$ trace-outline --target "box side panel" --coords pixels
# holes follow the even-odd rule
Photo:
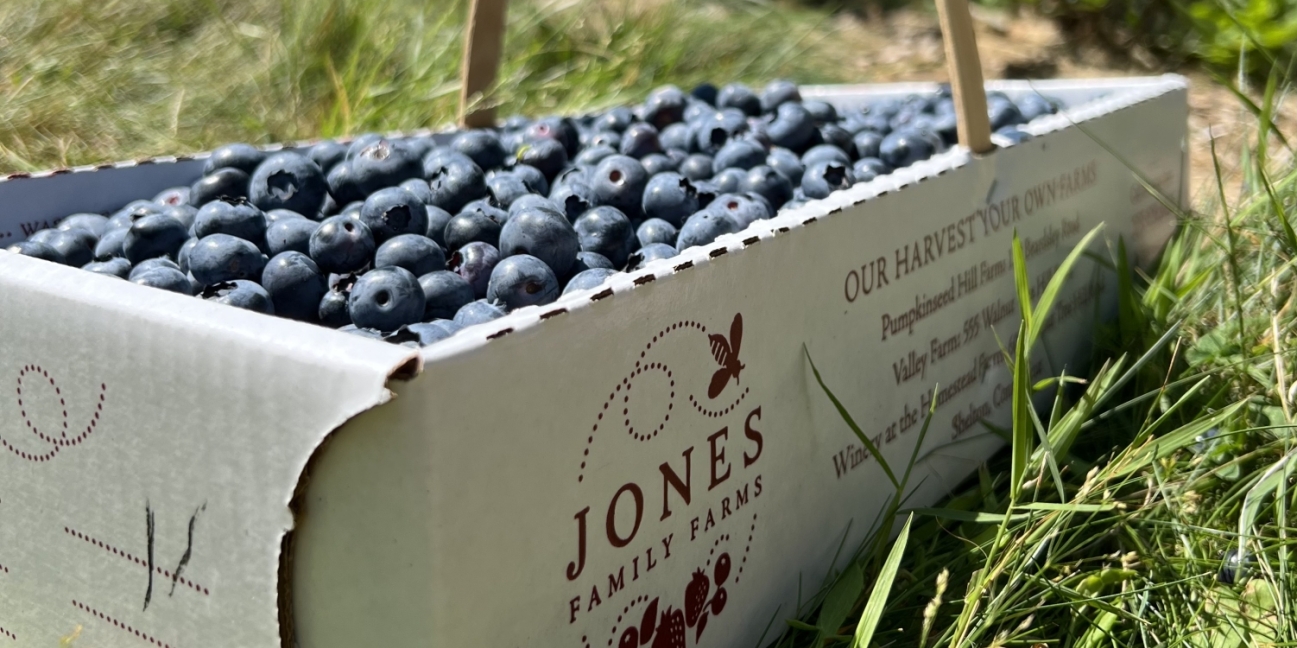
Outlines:
[[[79,645],[138,648],[142,641],[159,646],[279,646],[277,580],[281,537],[294,523],[288,506],[306,460],[325,435],[352,415],[386,399],[386,374],[408,356],[408,350],[213,304],[0,251],[0,629],[2,643],[20,648],[53,646],[80,627]]]
[[[841,420],[812,377],[807,353],[893,467],[907,461],[935,387],[937,415],[921,454],[917,501],[930,502],[953,486],[999,445],[977,421],[1007,422],[1011,374],[1001,362],[996,335],[1010,343],[1018,327],[1009,245],[1015,229],[1024,239],[1035,291],[1082,236],[1101,222],[1106,224],[1092,251],[1105,256],[1122,237],[1136,260],[1148,261],[1170,233],[1170,216],[1140,191],[1131,171],[1083,131],[1069,127],[854,206],[811,215],[809,208],[775,219],[776,229],[760,237],[716,246],[705,258],[661,271],[656,279],[590,303],[561,302],[538,327],[534,310],[501,320],[503,336],[439,358],[392,403],[345,425],[315,463],[294,554],[295,612],[300,644],[317,648],[358,645],[536,645],[581,647],[621,645],[651,608],[653,632],[679,632],[682,646],[752,646],[780,631],[783,621],[830,576],[838,546],[856,547],[894,490],[880,467]],[[1173,195],[1179,195],[1187,111],[1185,93],[1179,89],[1086,122],[1088,130]],[[1096,319],[1112,310],[1115,281],[1084,260],[1063,289],[1033,375],[1051,375],[1084,357]]]

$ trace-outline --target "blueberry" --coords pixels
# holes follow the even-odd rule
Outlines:
[[[1052,114],[1056,112],[1057,108],[1050,100],[1039,94],[1026,94],[1015,102],[1017,108],[1023,120],[1028,122],[1047,114]]]
[[[823,101],[817,100],[805,100],[801,102],[803,107],[810,113],[817,125],[822,126],[835,123],[839,118],[836,110],[833,105]]]
[[[248,174],[238,168],[219,168],[189,185],[189,205],[200,207],[221,197],[242,198],[248,197]]]
[[[499,167],[503,165],[507,156],[498,136],[494,132],[487,130],[470,130],[461,133],[454,137],[450,144],[450,148],[469,157],[482,169],[489,169]]]
[[[288,251],[294,251],[309,254],[311,237],[320,228],[320,223],[302,218],[286,218],[271,224],[266,233],[266,249],[269,255],[275,255]]]
[[[423,203],[427,205],[432,201],[432,194],[428,182],[420,178],[413,178],[403,182],[398,186],[408,191],[417,197]]]
[[[130,268],[127,278],[132,280],[138,275],[156,268],[166,268],[183,271],[177,263],[165,257],[155,257],[141,261]]]
[[[506,312],[499,306],[485,299],[479,299],[463,306],[454,316],[453,323],[461,327],[466,327],[491,321],[504,316]]]
[[[50,246],[44,243],[37,241],[25,240],[11,245],[7,249],[9,252],[62,264],[66,259]]]
[[[444,236],[446,225],[454,216],[440,207],[429,205],[426,206],[427,220],[427,228],[425,234],[429,238],[445,249],[446,248]]]
[[[418,280],[425,298],[424,320],[441,319],[451,319],[460,308],[476,299],[476,294],[471,284],[458,273],[446,270],[439,270],[419,276]]]
[[[768,154],[766,149],[756,141],[744,138],[729,140],[716,154],[713,160],[713,169],[716,174],[727,168],[734,168],[745,170],[764,164]]]
[[[562,144],[568,157],[573,157],[580,148],[579,135],[574,122],[570,118],[558,117],[547,117],[536,121],[527,127],[525,131],[525,138],[531,140],[544,138],[553,139]]]
[[[728,193],[739,192],[747,174],[745,169],[734,167],[721,169],[712,179],[712,181],[718,190],[724,193]]]
[[[930,157],[936,152],[936,148],[928,137],[922,132],[911,129],[902,129],[891,133],[882,140],[879,149],[880,159],[892,168],[901,168]]]
[[[643,157],[640,161],[646,172],[650,177],[657,174],[667,172],[673,172],[677,170],[679,165],[667,155],[654,153]]]
[[[494,213],[484,209],[467,210],[456,215],[447,222],[443,236],[446,250],[458,249],[471,242],[477,241],[486,243],[494,247],[498,246],[502,221],[508,220],[507,214],[501,212],[501,214]]]
[[[319,213],[328,190],[324,171],[308,157],[293,152],[282,152],[270,156],[256,168],[249,181],[249,200],[261,210],[288,209],[305,215],[314,216]]]
[[[519,177],[511,173],[499,173],[489,177],[486,181],[491,199],[500,206],[507,209],[520,197],[530,194],[530,190]]]
[[[693,151],[696,147],[694,130],[686,123],[674,123],[660,130],[658,137],[660,143],[664,149],[679,149],[689,152]]]
[[[327,173],[326,178],[329,193],[337,205],[343,205],[357,201],[362,201],[366,196],[359,185],[357,177],[349,160],[344,160],[334,165]]]
[[[152,201],[158,204],[170,206],[175,205],[188,205],[190,196],[190,186],[177,186],[164,189],[155,195]]]
[[[686,158],[680,166],[679,171],[682,175],[692,180],[703,180],[710,179],[715,173],[713,157],[704,154],[692,154]]]
[[[164,207],[150,201],[136,200],[111,215],[106,224],[106,229],[128,229],[133,222],[146,216],[163,213]]]
[[[186,295],[193,295],[193,287],[188,277],[178,269],[164,266],[154,266],[142,272],[132,272],[129,281],[140,285],[157,288]]]
[[[752,192],[760,195],[766,199],[777,209],[793,197],[793,188],[790,180],[768,166],[762,165],[749,170],[745,176],[740,188],[744,192]],[[795,104],[783,104],[786,106]]]
[[[802,159],[790,150],[780,147],[773,147],[764,163],[782,174],[795,186],[800,184],[805,168]]]
[[[565,213],[564,207],[554,200],[546,197],[534,194],[529,194],[521,198],[511,205],[508,211],[510,218],[525,209],[538,208],[560,215]]]
[[[676,256],[678,252],[674,246],[663,243],[653,243],[644,246],[629,256],[628,264],[628,270],[632,271],[640,269],[649,263],[659,259],[670,258]]]
[[[569,274],[574,275],[589,269],[600,268],[612,270],[617,269],[607,257],[592,251],[582,251],[577,254],[576,260]]]
[[[447,263],[448,270],[455,272],[465,279],[473,288],[475,296],[480,299],[486,295],[490,276],[501,257],[499,250],[494,246],[485,242],[475,241],[467,244],[454,251],[450,256]]]
[[[1217,581],[1227,585],[1234,585],[1246,579],[1251,562],[1246,553],[1241,554],[1236,546],[1223,553],[1220,569],[1217,574]]]
[[[1013,145],[1020,144],[1032,138],[1032,136],[1015,125],[1011,125],[997,130],[996,133],[1009,139]]]
[[[621,155],[613,155],[601,161],[589,178],[591,188],[598,203],[615,207],[629,216],[639,216],[644,190],[648,180],[648,175],[641,163],[633,158]]]
[[[353,324],[348,324],[337,329],[340,331],[352,335],[378,340],[384,340],[386,336],[384,332],[376,329],[358,327]]]
[[[1014,103],[1006,98],[998,101],[991,101],[988,96],[988,114],[992,130],[998,130],[1004,127],[1023,123],[1027,121]]]
[[[661,219],[647,219],[640,224],[636,230],[636,237],[642,247],[660,243],[674,247],[678,234],[678,228],[672,224]]]
[[[182,246],[190,237],[183,223],[168,215],[156,214],[141,219],[133,223],[127,232],[122,246],[125,259],[137,265],[141,260],[162,256],[174,257]],[[92,253],[89,247],[83,245],[85,262],[89,262]]]
[[[422,176],[423,168],[420,157],[400,142],[383,138],[359,149],[348,161],[356,189],[366,196],[386,187],[395,186],[406,180]]]
[[[630,251],[627,243],[633,235],[633,228],[628,218],[621,212],[615,208],[607,206],[600,206],[592,209],[579,217],[574,224],[574,228],[578,235],[581,250],[600,254],[605,257],[616,267],[624,267]]]
[[[451,336],[462,328],[448,320],[443,319],[431,322],[424,322],[407,325],[402,327],[396,331],[383,337],[386,342],[417,348],[430,345]]]
[[[267,259],[256,246],[246,240],[226,234],[218,233],[203,237],[188,255],[188,268],[198,282],[203,285],[210,285],[237,279],[249,279],[254,281],[260,278]]]
[[[504,224],[499,234],[499,251],[503,256],[530,255],[544,262],[556,276],[567,276],[575,260],[576,253],[581,250],[579,236],[567,218],[542,209],[528,209],[521,211]]]
[[[347,311],[347,302],[349,295],[349,287],[346,291],[331,289],[322,297],[317,310],[317,319],[322,325],[337,328],[351,324],[350,317]]]
[[[97,239],[103,235],[107,228],[108,218],[100,214],[78,213],[66,217],[61,220],[58,225],[58,229],[64,230],[73,229],[84,229],[94,234]]]
[[[828,144],[820,144],[809,149],[802,155],[801,160],[806,167],[809,167],[815,163],[825,161],[831,161],[843,165],[849,165],[853,162],[851,156],[844,150],[834,145]]]
[[[595,205],[596,201],[593,191],[587,183],[574,181],[561,186],[551,195],[551,199],[562,208],[562,212],[569,221],[574,221],[583,214],[588,211]]]
[[[694,126],[695,135],[694,140],[695,147],[698,151],[712,155],[717,154],[726,143],[738,137],[749,130],[749,124],[747,116],[741,111],[731,108],[700,117]]]
[[[779,105],[775,114],[775,119],[770,122],[767,131],[774,145],[790,149],[799,152],[808,147],[817,134],[813,117],[800,103],[790,102]]]
[[[265,158],[266,153],[248,144],[242,143],[235,143],[216,148],[210,155],[205,162],[203,169],[204,175],[209,175],[218,169],[227,168],[235,168],[250,175]]]
[[[651,123],[637,122],[632,124],[623,132],[619,148],[621,154],[638,159],[653,153],[660,153],[664,150],[658,137],[658,130]]]
[[[97,243],[94,249],[94,259],[100,261],[105,261],[115,257],[124,257],[124,252],[122,248],[125,238],[129,228],[117,228],[107,230]]]
[[[760,115],[762,107],[760,98],[747,86],[740,84],[727,84],[718,91],[717,99],[715,105],[719,108],[736,108],[750,116]]]
[[[314,145],[307,150],[306,155],[326,174],[332,167],[341,162],[346,158],[348,147],[338,142],[331,140],[325,140]]]
[[[619,133],[625,130],[634,120],[634,115],[632,110],[626,107],[616,107],[599,116],[595,121],[594,126],[596,130],[615,132]]]
[[[168,205],[163,207],[160,213],[172,217],[181,223],[187,230],[191,229],[196,217],[198,210],[192,206],[187,204],[182,204],[178,205]]]
[[[360,221],[368,226],[376,242],[380,244],[395,236],[403,234],[425,234],[427,230],[427,212],[425,204],[412,193],[400,187],[388,187],[372,194],[364,202],[360,211]]]
[[[614,149],[619,148],[621,140],[621,133],[609,131],[590,130],[581,132],[582,149],[605,146]]]
[[[509,310],[534,305],[546,304],[554,301],[560,294],[559,284],[555,274],[547,263],[533,256],[526,254],[519,254],[502,259],[492,271],[487,290],[487,299],[500,302]]]
[[[269,295],[263,287],[253,281],[243,280],[234,280],[207,286],[199,295],[202,299],[267,314],[274,315],[274,307]]]
[[[865,171],[871,172],[874,176],[890,174],[894,169],[881,160],[876,158],[860,158],[853,166],[853,171],[856,176],[859,183],[865,180],[860,179],[869,174]]]
[[[452,213],[457,213],[469,202],[489,195],[489,189],[485,181],[485,177],[480,167],[470,160],[460,160],[452,158],[431,166],[429,178],[429,187],[431,199],[427,204],[434,205]]]
[[[802,101],[798,86],[791,81],[779,79],[769,82],[762,91],[760,98],[762,111],[773,112],[784,103],[795,101]]]
[[[562,170],[568,161],[567,151],[561,143],[554,139],[546,138],[542,138],[526,142],[516,155],[517,164],[533,166],[542,173],[547,181],[551,180]]]
[[[222,198],[208,203],[199,209],[193,224],[193,236],[200,238],[219,233],[235,236],[259,245],[264,241],[267,224],[264,213],[246,200],[237,198]]]
[[[537,168],[528,164],[519,163],[513,167],[512,172],[515,175],[528,187],[531,192],[547,196],[550,190],[549,183],[549,179]]]
[[[675,248],[680,251],[690,247],[712,243],[717,237],[738,231],[737,221],[720,211],[703,210],[689,217],[679,231]]]
[[[604,145],[598,145],[582,150],[575,158],[573,162],[579,165],[590,166],[596,165],[605,158],[618,154],[618,150],[610,146]]]
[[[386,267],[373,270],[360,276],[352,288],[348,301],[348,312],[355,326],[383,331],[394,331],[401,326],[421,321],[425,308],[424,294],[416,277],[406,269],[398,267]]]
[[[654,89],[648,96],[641,110],[641,119],[659,129],[683,120],[683,114],[686,104],[686,96],[678,87],[669,85]]]
[[[744,229],[757,220],[767,219],[774,216],[768,203],[743,194],[729,193],[717,197],[708,208],[709,211],[726,215],[735,223],[737,230]]]
[[[311,257],[323,271],[334,273],[354,272],[363,268],[370,262],[377,247],[368,226],[358,220],[342,215],[326,218],[311,236],[308,249]]]
[[[718,95],[718,89],[711,83],[704,82],[696,86],[691,90],[690,95],[694,98],[705,103],[715,105]]]
[[[693,182],[698,200],[699,208],[705,208],[712,203],[715,198],[722,193],[717,185],[709,180],[701,180]]]
[[[319,318],[319,303],[328,291],[326,279],[315,262],[299,251],[288,251],[276,255],[267,262],[259,281],[271,298],[276,315],[296,320],[312,322]]]
[[[855,178],[849,163],[825,160],[809,165],[804,176],[801,187],[805,196],[810,199],[817,199],[824,198],[835,191],[848,188],[855,183]]]
[[[879,149],[884,136],[872,131],[864,130],[855,135],[852,141],[855,153],[857,159],[862,158],[877,158],[879,155]]]
[[[198,244],[201,239],[191,237],[181,246],[176,255],[176,259],[179,269],[183,272],[189,273],[188,259],[193,250]]]
[[[307,219],[304,215],[294,211],[286,209],[277,209],[264,212],[268,226],[272,225],[279,221],[291,219],[300,220]]]
[[[567,283],[563,290],[562,294],[565,295],[572,292],[591,289],[601,285],[611,276],[617,274],[616,270],[601,268],[592,268],[583,271],[573,276]]]
[[[391,266],[402,267],[417,276],[445,269],[445,254],[441,247],[429,238],[419,234],[402,234],[388,240],[378,247],[375,256],[374,267],[379,268]]]
[[[657,218],[678,226],[690,215],[699,210],[699,205],[695,188],[688,179],[676,173],[660,173],[650,179],[645,189],[642,204],[642,213],[647,218]]]

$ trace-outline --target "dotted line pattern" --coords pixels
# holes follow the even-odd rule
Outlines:
[[[583,648],[590,648],[590,646],[587,635],[586,637],[584,634],[581,638],[581,642],[583,646]]]
[[[671,325],[658,332],[646,346],[640,355],[640,359],[635,362],[636,369],[640,366],[647,353],[656,343],[662,339],[669,333],[679,330],[689,328],[695,329],[705,334],[707,330],[705,326],[698,322],[690,320],[684,320]]]
[[[709,552],[709,556],[705,564],[705,568],[710,568],[717,549],[722,542],[728,542],[731,537],[727,534],[723,534],[715,540]]]
[[[616,622],[613,626],[607,644],[608,646],[612,646],[616,637],[619,626],[625,616],[637,605],[648,602],[649,598],[647,595],[642,595],[630,601],[623,609],[617,618]]]
[[[756,526],[757,514],[753,513],[753,521],[750,527],[749,535],[747,539],[747,543],[744,549],[743,554],[738,567],[737,574],[735,575],[734,584],[738,583],[743,572],[745,566],[752,542]]]
[[[101,383],[95,411],[90,422],[80,434],[70,439],[68,437],[68,415],[66,401],[55,381],[44,368],[34,365],[25,365],[18,373],[16,391],[16,399],[20,410],[20,414],[27,428],[43,441],[53,446],[51,450],[43,454],[29,453],[12,445],[0,437],[0,445],[22,458],[30,461],[43,462],[52,459],[62,447],[77,445],[94,432],[100,419],[105,401],[106,384]],[[59,399],[61,409],[62,425],[58,437],[45,434],[38,428],[28,416],[23,398],[23,379],[29,374],[38,374],[43,381],[38,379],[37,383],[47,382]]]
[[[625,388],[625,394],[623,398],[623,407],[624,424],[627,429],[627,433],[638,441],[647,441],[655,437],[664,430],[670,419],[670,412],[673,408],[675,393],[674,389],[675,385],[673,373],[662,363],[653,362],[643,366],[637,366],[630,376],[624,378],[622,384]],[[629,397],[633,379],[645,371],[655,369],[665,372],[670,384],[671,390],[667,405],[668,412],[664,415],[664,420],[650,433],[638,434],[631,424],[628,412]]]
[[[140,558],[87,535],[65,526],[64,531],[68,534],[111,553],[135,563],[140,566],[148,568],[148,563]],[[210,592],[207,588],[182,577],[177,578],[168,570],[155,566],[155,571],[166,578],[183,584],[200,593],[209,596]]]
[[[746,397],[749,394],[750,388],[745,387],[743,391],[733,403],[721,410],[709,410],[703,407],[699,401],[697,401],[693,395],[689,395],[688,400],[695,410],[704,415],[711,418],[719,418],[727,415],[735,409]]]
[[[79,609],[89,613],[129,633],[133,634],[138,638],[161,648],[172,648],[171,646],[153,637],[98,611],[91,607],[72,599],[72,604]]]
[[[17,641],[17,636],[0,626],[0,634],[10,639],[10,640]]]
[[[0,573],[7,574],[9,573],[9,569],[5,566],[1,564],[0,565]]]

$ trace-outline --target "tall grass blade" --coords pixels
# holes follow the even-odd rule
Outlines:
[[[896,489],[900,491],[901,485],[894,473],[873,442],[868,438],[842,403],[824,382],[807,348],[803,347],[804,353],[812,369],[813,374],[819,386],[832,403],[840,416],[869,452],[878,462],[886,475]]]
[[[875,581],[856,629],[851,648],[868,648],[881,618],[908,542],[913,516],[907,518]]]

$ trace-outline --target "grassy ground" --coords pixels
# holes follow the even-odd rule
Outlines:
[[[807,601],[798,621],[789,621],[778,645],[804,647],[860,641],[885,646],[1063,646],[1189,645],[1216,648],[1297,642],[1288,510],[1297,504],[1291,478],[1295,314],[1291,260],[1297,257],[1297,234],[1285,225],[1297,195],[1297,177],[1268,162],[1288,154],[1268,132],[1258,135],[1256,116],[1232,103],[1225,111],[1233,137],[1221,156],[1243,173],[1218,186],[1208,165],[1195,205],[1157,273],[1123,283],[1121,320],[1101,336],[1099,370],[1083,382],[1067,383],[1056,412],[1037,423],[1023,412],[1008,432],[1021,452],[996,457],[964,493],[915,517],[896,542],[884,538],[863,548],[860,559],[834,587]],[[17,0],[0,6],[0,173],[196,150],[235,140],[259,142],[441,125],[455,114],[463,2],[353,0]],[[911,26],[869,26],[825,11],[743,0],[708,3],[575,0],[555,3],[513,2],[502,87],[493,98],[507,112],[541,113],[617,103],[667,81],[685,85],[706,79],[760,82],[782,75],[805,83],[934,77],[940,68],[930,15],[910,13]],[[997,75],[1022,58],[1023,35],[984,16],[989,71]],[[1247,557],[1232,583],[1221,582],[1222,555],[1231,548]],[[1049,48],[1044,75],[1078,70],[1065,51]],[[1195,126],[1195,159],[1213,161],[1201,122]],[[1020,376],[1022,394],[1047,376]],[[1051,451],[1025,449],[1043,432]],[[1264,179],[1254,169],[1279,170]]]

